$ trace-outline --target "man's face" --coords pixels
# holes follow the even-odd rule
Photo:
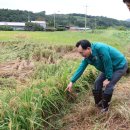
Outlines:
[[[81,44],[78,48],[78,52],[84,57],[86,58],[90,56],[91,52],[91,48],[89,46],[87,49],[83,49],[81,46]]]
[[[125,3],[127,6],[130,12],[130,2],[125,2]]]

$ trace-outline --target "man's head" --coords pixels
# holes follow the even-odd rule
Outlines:
[[[130,0],[123,0],[123,1],[127,6],[130,11]]]
[[[91,43],[87,40],[81,40],[76,43],[76,47],[78,48],[78,52],[84,57],[86,58],[90,56],[91,52]]]

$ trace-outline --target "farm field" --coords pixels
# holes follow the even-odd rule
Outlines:
[[[117,93],[116,91],[113,99],[110,113],[104,117],[98,113],[96,113],[96,109],[94,107],[93,101],[91,93],[91,88],[96,77],[98,73],[93,67],[89,66],[81,77],[74,86],[74,94],[70,94],[67,92],[63,92],[69,82],[70,78],[75,71],[79,64],[82,58],[77,52],[76,54],[75,43],[79,40],[83,39],[87,39],[93,42],[103,42],[111,45],[117,48],[126,55],[127,58],[130,59],[130,31],[122,31],[111,29],[105,30],[95,30],[94,34],[90,31],[84,32],[74,32],[70,31],[56,32],[38,32],[16,31],[0,31],[0,129],[3,130],[80,130],[78,129],[84,130],[88,129],[89,130],[109,130],[122,129],[126,130],[130,129],[130,123],[129,125],[130,115],[130,110],[129,106],[130,98],[130,88],[129,90],[130,82],[130,77],[128,76],[123,78],[118,85]],[[78,93],[78,98],[74,95]]]

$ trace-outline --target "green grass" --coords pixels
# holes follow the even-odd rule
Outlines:
[[[109,44],[114,44],[112,43],[120,42],[121,38],[125,39],[127,37],[127,41],[129,38],[129,37],[126,36],[129,35],[129,31],[120,31],[114,30],[110,29],[112,30],[96,30],[96,32],[95,33],[91,33],[91,31],[83,32],[73,32],[69,31],[61,32],[31,32],[23,31],[19,32],[15,31],[11,32],[0,32],[0,41],[6,41],[4,42],[13,41],[31,42],[38,44],[38,43],[53,44],[57,44],[61,45],[66,44],[66,45],[70,44],[73,45],[79,40],[83,39],[87,39],[93,42],[94,41],[98,41],[105,42]],[[121,37],[118,37],[118,35],[120,36],[121,34]]]

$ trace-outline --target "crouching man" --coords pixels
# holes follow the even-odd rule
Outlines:
[[[94,95],[95,104],[97,107],[101,107],[101,111],[104,112],[108,111],[109,103],[111,100],[114,88],[116,84],[126,72],[128,68],[128,64],[126,59],[122,53],[120,51],[113,47],[109,45],[102,43],[99,42],[91,43],[87,40],[82,40],[76,43],[77,51],[82,55],[83,59],[77,70],[72,77],[70,81],[70,82],[65,90],[72,92],[72,88],[73,84],[77,81],[84,71],[88,64],[95,66],[95,68],[102,72],[101,73],[97,78],[95,81],[94,86],[94,88],[92,89],[93,97]],[[104,86],[105,90],[103,92],[103,88]]]

